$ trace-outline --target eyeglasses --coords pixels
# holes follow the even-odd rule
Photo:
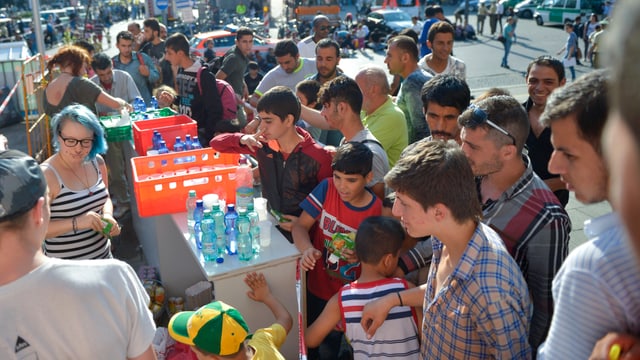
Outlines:
[[[79,144],[84,148],[88,148],[92,146],[93,140],[94,139],[83,139],[67,138],[63,137],[61,133],[59,131],[58,133],[59,137],[63,140],[64,144],[69,147],[74,147],[78,145]]]
[[[472,115],[468,122],[469,126],[473,127],[481,125],[485,123],[493,128],[497,130],[501,133],[509,137],[512,141],[512,145],[516,146],[516,141],[513,135],[503,128],[496,124],[488,118],[487,113],[482,109],[478,107],[474,104],[471,104],[468,109],[472,110]]]
[[[327,26],[321,26],[317,29],[320,31],[325,31],[329,29],[329,27]]]

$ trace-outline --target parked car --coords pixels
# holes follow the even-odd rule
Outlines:
[[[590,13],[601,14],[603,13],[604,0],[548,0],[536,8],[536,12],[534,13],[534,17],[538,25],[551,25],[564,24],[569,22],[573,23],[576,16]]]
[[[520,18],[531,19],[533,18],[534,13],[536,9],[542,2],[541,0],[526,0],[516,5],[514,11],[516,16]]]
[[[413,25],[411,18],[406,12],[396,9],[381,9],[370,12],[365,20],[365,24],[371,32],[378,30],[384,34],[388,34],[396,31],[400,31],[406,28],[411,28]]]
[[[217,56],[223,56],[235,43],[236,33],[234,29],[228,28],[225,29],[195,34],[190,41],[190,47],[191,55],[195,57],[201,57],[206,49],[205,42],[211,38],[214,42],[214,49]],[[269,48],[275,48],[276,41],[263,38],[257,35],[254,35],[253,42],[253,51],[259,51],[266,54]]]

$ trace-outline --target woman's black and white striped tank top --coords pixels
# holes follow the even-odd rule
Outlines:
[[[50,164],[44,164],[55,174],[60,185],[60,191],[57,197],[50,203],[51,215],[51,220],[69,219],[84,214],[90,210],[101,214],[103,207],[109,196],[96,160],[91,162],[98,174],[98,181],[88,189],[76,191],[66,187],[56,169]],[[54,238],[46,239],[44,243],[44,251],[47,256],[68,259],[91,259],[112,258],[110,239],[92,229],[80,229],[76,234],[72,231],[58,236]]]

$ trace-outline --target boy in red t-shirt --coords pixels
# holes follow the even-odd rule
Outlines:
[[[309,324],[317,318],[330,298],[345,284],[356,280],[360,274],[360,265],[353,250],[346,250],[342,253],[348,260],[329,261],[328,246],[334,233],[355,233],[361,222],[367,217],[381,215],[382,203],[366,185],[372,178],[372,164],[373,154],[367,146],[358,142],[348,142],[338,148],[332,163],[333,177],[326,179],[319,184],[300,205],[303,211],[292,228],[294,244],[302,253],[301,265],[307,272],[307,320]],[[338,354],[342,333],[335,333],[326,337],[321,347],[326,346],[330,348],[329,353]],[[309,231],[316,224],[311,238]]]

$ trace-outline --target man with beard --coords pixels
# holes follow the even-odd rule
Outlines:
[[[421,58],[418,64],[422,69],[434,76],[440,74],[448,74],[455,75],[464,80],[466,79],[466,66],[463,61],[451,55],[454,43],[454,36],[455,30],[453,26],[446,22],[442,21],[432,25],[429,31],[427,43],[432,51],[431,53]]]
[[[529,158],[522,151],[529,132],[529,124],[525,110],[512,96],[493,96],[472,105],[459,116],[458,123],[461,128],[461,147],[468,159],[476,179],[477,187],[482,205],[484,222],[500,234],[507,248],[518,264],[527,282],[533,301],[534,308],[529,337],[529,342],[534,352],[546,336],[550,325],[553,310],[552,281],[568,254],[568,245],[571,226],[569,217],[555,196],[541,179],[533,172]]]
[[[119,50],[119,54],[113,57],[113,67],[116,69],[126,71],[133,79],[139,91],[147,106],[150,106],[151,94],[152,90],[150,85],[156,82],[160,76],[152,60],[147,54],[133,51],[132,50],[134,39],[133,34],[128,31],[121,31],[116,38],[116,46]]]
[[[469,106],[470,100],[470,90],[464,79],[453,75],[437,75],[425,83],[421,91],[421,96],[424,112],[424,116],[431,133],[430,139],[445,140],[453,140],[460,144],[460,129],[457,122],[458,116]]]
[[[216,78],[227,81],[233,88],[237,98],[241,100],[248,98],[249,94],[244,80],[244,76],[249,60],[248,56],[252,53],[253,40],[254,34],[252,29],[245,27],[240,27],[236,34],[235,45],[225,54],[221,67],[216,74]],[[246,116],[242,102],[244,101],[238,101],[237,112],[237,118],[240,125],[243,126],[246,124]]]
[[[529,64],[525,79],[529,97],[523,105],[528,114],[530,129],[526,144],[532,167],[535,173],[542,179],[558,198],[563,207],[568,203],[569,193],[560,179],[559,175],[550,173],[547,166],[553,150],[551,143],[551,129],[542,125],[539,120],[546,106],[547,99],[554,90],[565,85],[566,80],[564,66],[561,61],[546,55],[535,59]]]
[[[159,37],[160,29],[160,25],[157,19],[153,18],[150,18],[143,21],[144,30],[143,33],[145,41],[141,47],[140,51],[147,54],[153,59],[157,69],[161,75],[160,83],[168,86],[174,88],[175,86],[174,78],[170,63],[164,59],[165,49],[165,42]]]

